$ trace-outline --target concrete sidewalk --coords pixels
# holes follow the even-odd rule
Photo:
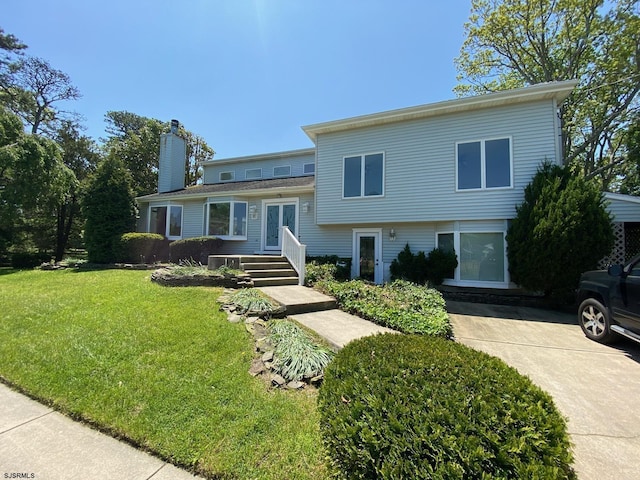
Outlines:
[[[0,478],[30,478],[48,480],[122,480],[184,480],[200,478],[117,440],[94,430],[28,398],[0,383]]]

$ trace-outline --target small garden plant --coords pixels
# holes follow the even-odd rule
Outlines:
[[[338,353],[326,370],[324,383],[319,395],[321,431],[332,469],[336,478],[421,479],[446,478],[502,479],[513,478],[576,479],[571,466],[572,456],[565,422],[549,395],[499,359],[454,342],[425,336],[385,334],[353,341]]]
[[[334,354],[331,350],[318,344],[301,328],[289,320],[272,320],[268,325],[269,339],[274,348],[273,370],[288,381],[297,381],[305,379],[311,379],[322,374],[325,368],[333,358]]]

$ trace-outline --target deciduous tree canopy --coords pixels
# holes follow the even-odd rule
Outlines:
[[[458,94],[484,93],[551,81],[578,79],[580,83],[560,112],[564,131],[565,162],[578,172],[598,179],[602,188],[615,187],[624,170],[625,157],[618,155],[623,138],[618,131],[626,129],[629,121],[638,110],[638,95],[640,83],[640,7],[637,0],[619,0],[608,2],[601,0],[472,0],[471,16],[465,26],[466,37],[456,62],[460,83],[456,88]]]

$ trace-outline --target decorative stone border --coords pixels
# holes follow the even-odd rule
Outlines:
[[[241,312],[236,309],[236,305],[231,302],[230,297],[234,291],[226,288],[224,292],[218,299],[221,305],[220,309],[226,312],[228,321],[232,323],[244,322],[246,330],[252,335],[255,343],[254,351],[255,355],[248,373],[255,377],[259,376],[270,385],[276,388],[282,388],[292,390],[301,390],[308,386],[319,387],[323,380],[323,374],[310,378],[306,378],[301,381],[288,381],[274,371],[273,365],[275,350],[269,339],[266,316],[273,317],[270,312]],[[284,315],[284,310],[276,312]]]
[[[203,286],[214,287],[237,288],[253,287],[253,281],[248,274],[239,274],[231,276],[217,275],[202,275],[198,274],[190,275],[178,275],[173,273],[171,267],[165,267],[154,271],[151,275],[151,281],[164,286],[174,287],[189,286]]]

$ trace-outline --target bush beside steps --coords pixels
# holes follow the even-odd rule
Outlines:
[[[565,421],[556,408],[550,396],[501,360],[449,340],[426,336],[384,334],[353,341],[340,351],[326,369],[324,383],[319,395],[320,426],[331,468],[336,478],[425,479],[439,478],[464,479],[524,478],[555,479],[575,479]]]

